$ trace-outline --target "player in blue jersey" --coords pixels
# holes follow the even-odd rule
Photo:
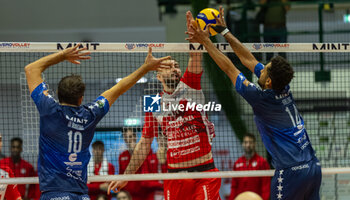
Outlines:
[[[273,164],[276,169],[271,185],[271,199],[284,200],[315,200],[320,199],[319,192],[321,181],[321,167],[313,149],[304,126],[304,122],[295,104],[289,85],[294,75],[294,71],[288,62],[283,57],[275,57],[265,66],[257,61],[250,51],[233,36],[226,27],[223,17],[224,15],[223,10],[220,6],[220,17],[218,18],[213,14],[217,21],[218,27],[210,26],[223,35],[243,64],[259,78],[258,83],[261,88],[250,82],[244,76],[223,53],[218,50],[209,39],[208,28],[204,31],[201,30],[196,22],[192,19],[192,30],[187,33],[190,40],[195,40],[204,45],[210,55],[217,64],[228,76],[231,80],[237,91],[253,108],[255,121],[263,142],[268,151],[271,155]]]
[[[53,99],[47,92],[47,88],[40,74],[50,66],[66,60],[76,64],[80,64],[80,60],[90,59],[89,52],[84,52],[85,48],[79,49],[79,44],[75,46],[42,58],[26,66],[25,70],[28,86],[32,97],[40,114],[40,129],[38,166],[40,189],[42,191],[41,200],[56,199],[67,200],[71,199],[88,200],[87,173],[87,168],[90,158],[89,146],[92,140],[97,123],[103,118],[117,98],[130,88],[144,75],[149,71],[158,69],[162,65],[169,65],[163,62],[171,57],[153,58],[151,47],[143,65],[134,72],[120,81],[120,82],[108,90],[103,92],[94,102],[81,105],[83,99],[85,87],[81,77],[77,75],[66,76],[60,80],[58,87],[58,96],[59,102]]]

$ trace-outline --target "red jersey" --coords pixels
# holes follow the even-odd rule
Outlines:
[[[0,184],[0,200],[3,200],[4,198],[7,200],[20,200],[22,199],[17,187],[17,185],[8,185]],[[2,178],[6,178],[15,177],[12,171],[8,166],[4,165],[0,165],[0,177]]]
[[[2,159],[0,162],[0,166],[8,166],[13,171],[14,175],[14,177],[33,177],[37,176],[32,165],[28,162],[22,159],[20,159],[20,162],[16,163],[14,163],[11,157],[9,157]],[[33,198],[37,195],[35,194],[37,190],[35,185],[34,184],[29,186],[28,193],[26,196],[26,185],[22,184],[20,185],[18,185],[18,190],[23,198],[25,197],[32,198]]]
[[[155,192],[163,190],[163,184],[162,184],[158,181],[129,181],[128,184],[122,189],[128,191],[131,195],[133,200],[154,200]],[[158,160],[155,154],[151,151],[150,152],[144,162],[141,166],[136,173],[137,174],[150,173],[158,173]],[[119,174],[123,174],[125,171],[130,161],[131,157],[130,153],[126,150],[126,151],[122,152],[119,157]]]
[[[229,200],[234,200],[236,196],[243,192],[247,191],[251,191],[256,193],[260,195],[264,200],[269,200],[271,179],[270,177],[243,177],[239,178],[233,178],[231,186],[231,194]],[[249,160],[246,159],[245,156],[240,157],[234,164],[234,171],[257,170],[266,170],[270,169],[268,162],[262,157],[255,153],[251,159]]]
[[[91,200],[96,200],[97,196],[101,194],[107,195],[107,198],[110,199],[111,199],[112,196],[106,194],[106,191],[100,190],[100,185],[105,183],[102,182],[94,182],[90,184],[87,184],[89,190],[88,195],[89,195]],[[115,173],[115,168],[113,164],[109,163],[108,164],[108,175],[114,175]],[[101,163],[97,165],[94,165],[94,175],[100,175],[100,171],[102,163]]]
[[[214,105],[209,104],[205,104],[205,98],[201,88],[200,82],[202,73],[196,74],[186,71],[180,81],[174,92],[170,94],[163,92],[161,100],[162,112],[145,112],[145,121],[143,129],[143,137],[158,137],[158,127],[160,124],[163,133],[167,138],[167,163],[172,164],[190,161],[203,156],[211,152],[211,142],[214,135],[214,125],[207,119],[206,110],[212,110]]]

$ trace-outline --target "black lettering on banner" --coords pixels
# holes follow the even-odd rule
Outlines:
[[[189,46],[189,50],[204,50],[204,46],[201,44],[197,47],[194,45],[190,43]],[[218,48],[220,50],[226,50],[229,45],[230,44],[224,43],[218,43],[217,45],[216,43],[216,48]]]
[[[319,45],[318,45],[314,43],[312,45],[312,49],[315,50],[348,50],[348,48],[350,44],[348,43],[326,43]]]
[[[97,50],[97,47],[101,44],[97,43],[80,43],[79,49],[80,48],[87,48],[87,50]],[[79,43],[69,43],[65,46],[64,47],[61,43],[57,43],[57,50],[63,50],[67,48],[69,48],[78,44]]]

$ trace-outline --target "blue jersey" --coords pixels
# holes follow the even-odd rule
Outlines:
[[[47,90],[45,83],[41,83],[31,94],[34,101],[40,114],[40,129],[39,148],[38,171],[41,191],[52,191],[71,192],[87,194],[88,190],[87,185],[87,166],[91,156],[89,150],[89,146],[93,138],[96,125],[109,110],[109,103],[104,97],[100,96],[92,103],[77,107],[61,105],[57,102],[49,95],[45,95],[43,91]]]
[[[288,85],[280,94],[271,89],[262,90],[252,83],[246,82],[244,84],[245,77],[241,72],[236,81],[236,91],[252,106],[254,113],[254,119],[263,142],[267,150],[270,154],[272,158],[272,162],[275,168],[279,169],[291,167],[312,160],[315,156],[315,154],[304,126],[304,122],[295,104],[292,94]],[[265,67],[260,63],[255,66],[255,73],[258,78],[260,77],[260,71]]]

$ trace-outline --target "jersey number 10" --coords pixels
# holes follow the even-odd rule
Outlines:
[[[73,131],[69,131],[68,134],[69,143],[68,146],[68,153],[72,153],[72,150],[75,153],[77,153],[81,151],[82,145],[82,133],[78,131],[74,132]]]

